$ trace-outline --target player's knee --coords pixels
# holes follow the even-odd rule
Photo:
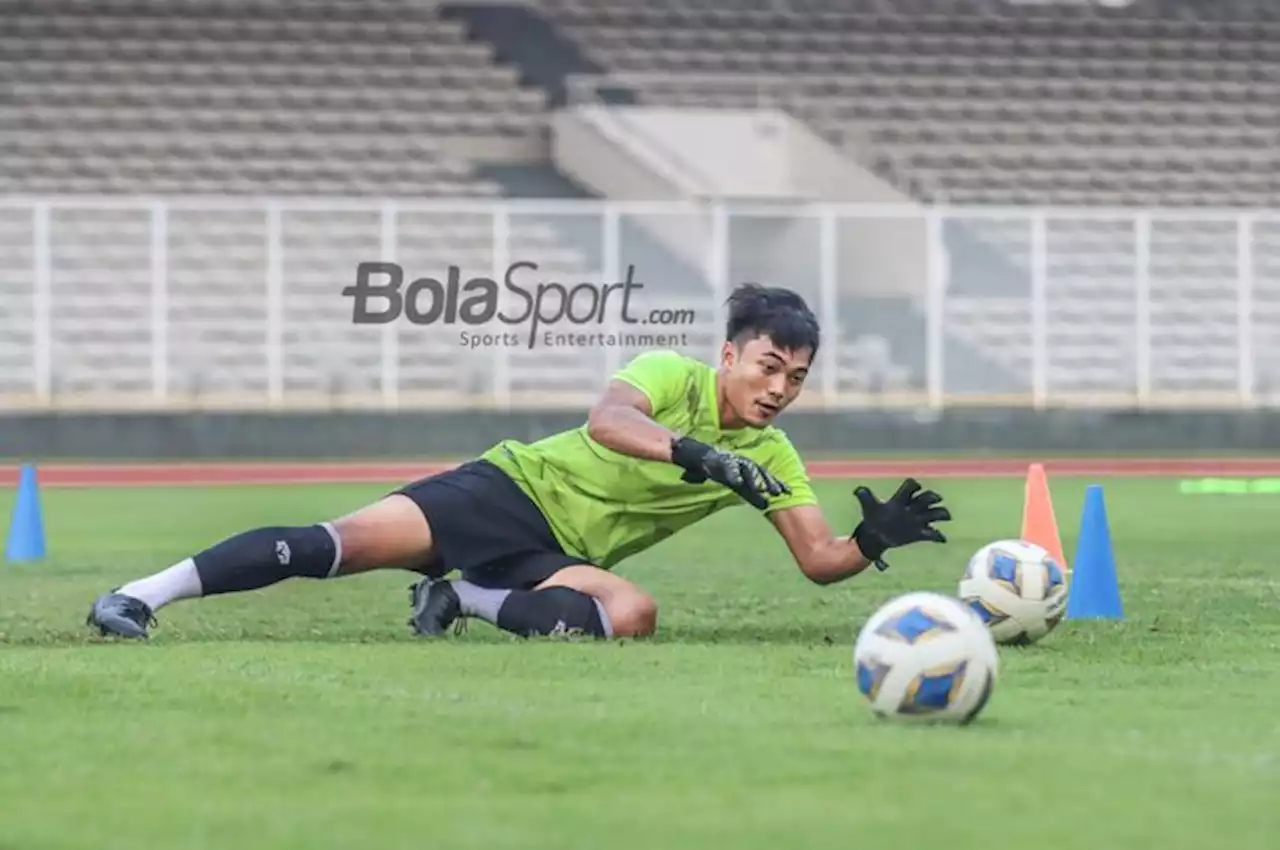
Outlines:
[[[658,618],[658,606],[653,598],[641,592],[635,592],[612,598],[606,607],[614,637],[642,637],[651,635],[655,632]]]
[[[356,571],[373,568],[377,552],[376,537],[358,513],[331,520],[330,525],[336,533],[340,546],[340,565],[344,571]]]
[[[430,528],[420,510],[407,498],[396,494],[358,511],[336,519],[330,523],[338,538],[340,547],[340,573],[347,574],[387,567],[394,567],[424,571],[431,566],[433,550]]]

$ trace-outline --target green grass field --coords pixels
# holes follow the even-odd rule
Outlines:
[[[888,597],[916,588],[953,592],[968,556],[986,541],[1017,534],[1022,483],[1011,480],[937,480],[955,515],[949,544],[898,551],[892,569],[823,589],[804,582],[770,527],[747,509],[720,515],[619,569],[656,595],[662,607],[656,639],[602,644],[518,642],[481,623],[442,643],[415,642],[406,628],[408,574],[383,574],[324,582],[291,581],[261,593],[180,603],[165,609],[149,644],[111,643],[88,635],[82,620],[94,595],[248,527],[326,519],[387,491],[386,485],[122,490],[45,490],[43,509],[52,553],[44,563],[0,566],[0,849],[9,850],[180,848],[512,848],[638,848],[943,848],[1040,847],[1064,850],[1280,847],[1280,579],[1274,556],[1280,523],[1280,496],[1183,497],[1170,480],[1109,479],[1106,494],[1128,618],[1122,623],[1067,622],[1035,648],[1003,651],[1001,675],[986,711],[971,728],[903,728],[873,719],[852,682],[851,647],[862,621]],[[1071,557],[1087,480],[1056,478],[1053,499]],[[851,482],[820,482],[828,517],[841,526],[852,516]]]

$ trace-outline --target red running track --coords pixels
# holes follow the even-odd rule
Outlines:
[[[66,487],[196,486],[231,484],[378,483],[404,483],[452,467],[453,463],[400,461],[396,462],[270,462],[95,464],[49,464],[38,467],[41,486]],[[1102,477],[1127,476],[1230,477],[1280,477],[1280,457],[1274,458],[1068,458],[1043,460],[1048,474]],[[810,462],[809,469],[814,478],[904,477],[909,475],[921,478],[958,477],[1017,477],[1025,475],[1031,459],[992,458],[984,459],[890,459]],[[11,487],[18,482],[18,466],[0,464],[0,486]]]

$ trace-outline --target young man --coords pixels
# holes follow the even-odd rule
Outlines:
[[[850,537],[834,537],[811,488],[802,460],[774,420],[799,394],[821,341],[818,324],[802,298],[787,290],[747,285],[734,290],[719,368],[667,351],[641,354],[616,375],[582,427],[527,444],[507,440],[454,470],[419,480],[350,515],[309,527],[266,527],[236,535],[174,566],[105,594],[95,601],[87,621],[106,635],[146,638],[156,610],[177,600],[258,589],[291,577],[330,578],[382,568],[405,568],[427,576],[411,588],[411,625],[420,636],[442,636],[458,618],[478,617],[516,635],[584,634],[602,638],[649,635],[656,629],[657,605],[639,586],[610,572],[617,563],[726,508],[746,501],[767,516],[785,541],[801,572],[816,584],[829,584],[856,575],[873,562],[883,570],[886,550],[920,541],[946,542],[933,523],[951,519],[939,496],[909,478],[886,503],[862,486],[855,491],[863,518]]]

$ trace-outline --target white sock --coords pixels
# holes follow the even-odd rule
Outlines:
[[[201,597],[203,592],[201,581],[193,560],[189,558],[151,576],[126,584],[119,589],[119,593],[142,600],[151,608],[153,612],[172,602],[184,599]]]
[[[469,617],[477,617],[491,623],[496,624],[500,608],[511,592],[510,590],[483,588],[464,580],[454,580],[449,583],[458,595],[462,614]]]

